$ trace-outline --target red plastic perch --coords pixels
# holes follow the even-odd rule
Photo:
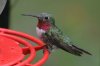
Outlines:
[[[0,29],[0,66],[41,66],[45,63],[49,56],[49,52],[48,51],[45,47],[45,45],[42,41],[38,39],[33,36],[31,36],[27,34],[20,32],[19,32],[12,30],[1,28]],[[40,50],[43,49],[44,53],[42,58],[34,64],[30,64],[35,58],[37,50]],[[32,44],[26,40],[22,38],[25,38],[37,44],[39,45],[37,46],[32,46]],[[29,55],[29,57],[28,58],[24,60],[24,58],[28,53]],[[24,47],[21,47],[20,44],[24,45]]]

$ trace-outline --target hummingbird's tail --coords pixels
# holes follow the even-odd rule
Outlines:
[[[61,47],[59,47],[66,51],[70,53],[78,56],[82,56],[83,53],[85,53],[89,55],[93,55],[87,51],[84,50],[75,46],[76,45],[70,45],[66,44],[68,45]]]
[[[87,51],[84,50],[75,46],[76,45],[72,45],[73,47],[79,50],[82,54],[85,53],[89,55],[93,55]]]

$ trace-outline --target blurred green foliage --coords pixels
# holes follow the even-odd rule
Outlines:
[[[11,15],[10,24],[10,28],[15,30],[20,31],[33,35],[37,37],[35,30],[36,24],[37,19],[31,17],[27,17],[21,16],[21,14],[26,13],[38,13],[45,12],[53,14],[56,20],[56,23],[60,29],[72,39],[74,43],[80,47],[85,49],[92,53],[94,55],[92,56],[85,55],[81,57],[74,56],[70,54],[58,49],[53,53],[50,56],[48,60],[44,65],[45,66],[100,66],[100,0],[11,0]],[[37,53],[40,54],[36,57],[41,57],[41,53]]]

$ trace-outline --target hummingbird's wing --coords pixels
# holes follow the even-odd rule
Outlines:
[[[57,46],[58,48],[62,48],[61,49],[66,51],[70,53],[75,55],[80,56],[84,53],[91,55],[90,53],[84,50],[79,48],[72,44],[72,43],[68,37],[64,36],[60,29],[57,28],[57,27],[53,27],[42,36],[44,37],[43,40],[47,45],[48,47],[52,49],[53,46]]]

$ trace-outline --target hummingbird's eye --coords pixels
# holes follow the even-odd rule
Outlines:
[[[45,19],[48,19],[48,17],[45,17]]]

